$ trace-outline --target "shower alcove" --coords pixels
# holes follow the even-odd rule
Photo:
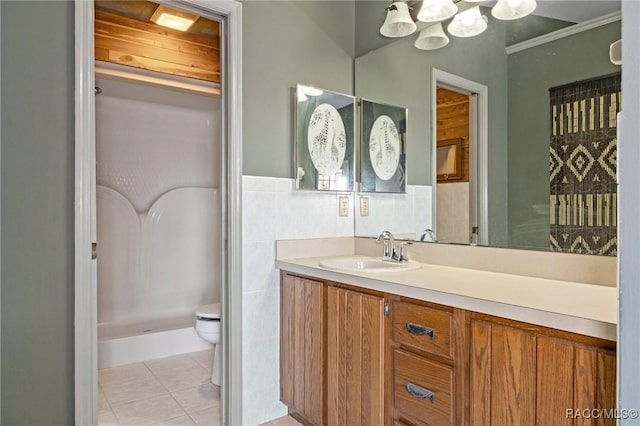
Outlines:
[[[193,328],[196,306],[220,301],[221,254],[222,244],[221,232],[220,167],[221,162],[220,101],[213,84],[192,79],[166,76],[162,74],[109,64],[96,63],[96,72],[96,181],[98,261],[98,361],[101,368],[206,349],[211,346],[197,336]]]

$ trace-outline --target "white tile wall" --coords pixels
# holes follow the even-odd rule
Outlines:
[[[436,237],[439,241],[446,242],[469,243],[469,183],[465,182],[461,183],[450,183],[438,184],[437,191],[437,230]]]
[[[344,194],[295,191],[293,179],[243,176],[243,420],[245,425],[258,425],[286,415],[287,409],[279,400],[279,276],[275,266],[275,241],[281,239],[293,239],[354,236],[353,212],[347,217],[338,217],[338,197]],[[355,199],[349,194],[351,207]]]
[[[243,176],[243,411],[243,422],[248,425],[260,424],[286,415],[287,409],[279,400],[279,274],[275,267],[275,240],[286,239],[349,237],[354,235],[354,220],[352,208],[348,217],[338,217],[338,198],[341,194],[294,190],[294,179],[265,177]],[[432,222],[431,199],[431,187],[409,185],[406,194],[368,194],[370,201],[370,217],[357,217],[357,235],[377,235],[391,224],[390,230],[396,234],[419,235],[426,228],[430,228]],[[348,195],[351,207],[354,202],[354,195]],[[359,214],[359,204],[355,211]]]
[[[422,185],[408,185],[406,194],[357,194],[355,235],[368,237],[377,236],[384,230],[390,230],[395,236],[419,237],[424,229],[432,227],[431,187]],[[360,216],[360,204],[362,197],[369,197],[369,216]]]

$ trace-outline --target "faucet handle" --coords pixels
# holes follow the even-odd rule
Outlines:
[[[401,262],[406,262],[410,259],[405,255],[405,246],[414,244],[412,243],[414,242],[407,241],[406,242],[402,242],[397,246],[399,247],[397,255],[397,260]]]

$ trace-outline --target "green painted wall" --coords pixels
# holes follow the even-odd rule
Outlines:
[[[243,1],[243,8],[243,167],[243,174],[260,176],[293,177],[293,92],[297,83],[309,85],[340,93],[353,94],[353,58],[355,33],[353,27],[355,8],[352,1]]]
[[[72,425],[74,416],[73,373],[73,255],[74,87],[73,3],[56,1],[3,1],[1,21],[1,130],[1,191],[2,265],[1,338],[2,425]]]
[[[356,59],[356,96],[379,102],[403,106],[409,109],[407,138],[408,184],[431,185],[431,152],[432,148],[431,103],[431,69],[436,68],[488,86],[489,94],[489,139],[488,148],[489,174],[489,212],[490,244],[504,246],[506,242],[507,174],[506,120],[507,76],[507,57],[504,49],[505,41],[505,29],[500,21],[493,20],[486,31],[479,36],[467,39],[458,39],[450,36],[451,41],[445,48],[433,51],[422,51],[414,47],[415,36],[404,38],[375,50]]]
[[[1,105],[2,115],[1,152],[2,258],[1,345],[2,425],[73,425],[74,408],[73,381],[73,256],[74,86],[73,3],[60,1],[3,1],[1,20]],[[244,3],[244,143],[245,174],[290,177],[292,164],[291,89],[299,82],[349,94],[353,94],[353,33],[354,7],[352,2],[251,2]]]
[[[513,54],[508,57],[508,98],[509,110],[508,147],[509,233],[511,246],[549,249],[549,156],[550,132],[549,88],[620,71],[620,67],[609,62],[609,44],[621,38],[620,21]],[[536,226],[536,232],[518,232],[523,225]],[[534,205],[540,206],[541,213],[536,213]]]

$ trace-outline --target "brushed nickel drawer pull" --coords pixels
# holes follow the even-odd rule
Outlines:
[[[428,327],[413,323],[406,323],[406,330],[411,334],[418,336],[428,335],[433,340],[435,337],[435,333],[434,329]]]
[[[421,399],[429,399],[433,403],[435,403],[435,396],[434,392],[411,383],[407,383],[406,388],[409,394],[416,398]]]

